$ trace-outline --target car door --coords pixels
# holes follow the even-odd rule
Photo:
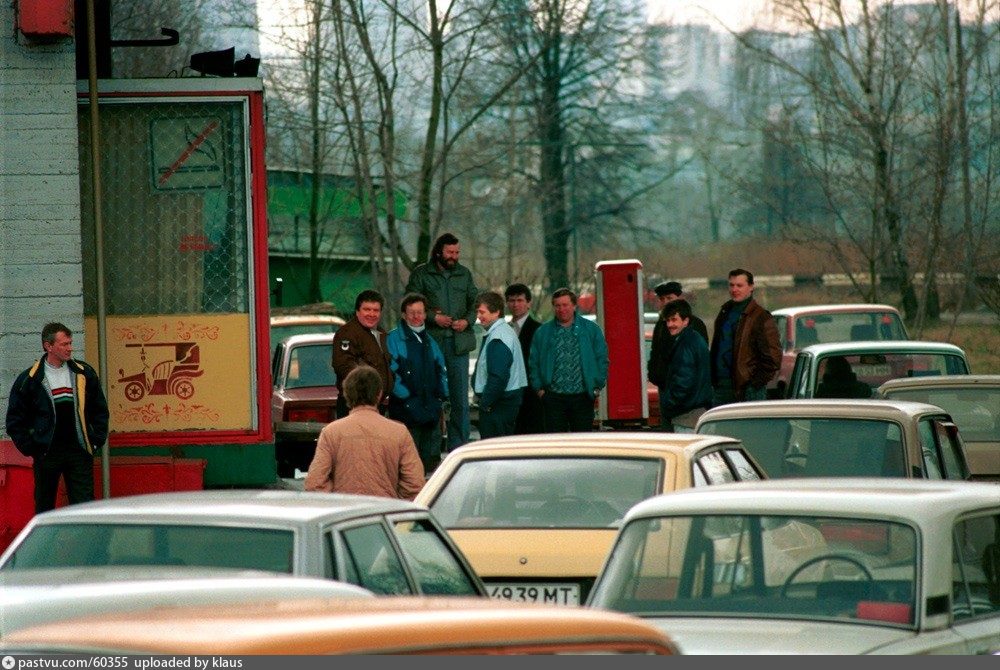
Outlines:
[[[381,516],[337,525],[325,534],[331,558],[328,563],[335,579],[363,587],[379,595],[407,595],[419,592],[392,537],[392,533]]]
[[[985,654],[1000,650],[1000,508],[985,513],[980,513],[958,520],[953,529],[953,554],[952,558],[953,590],[951,602],[953,626],[956,632],[964,639],[967,646],[965,654]]]
[[[813,386],[812,381],[813,377],[812,368],[814,364],[814,356],[810,353],[804,352],[800,352],[796,358],[789,382],[786,397],[791,398],[807,398],[812,397],[812,392]]]
[[[472,569],[454,544],[450,542],[445,532],[428,517],[415,517],[411,515],[396,516],[387,519],[401,556],[414,580],[420,593],[427,595],[454,595],[477,596],[486,594],[484,588]]]

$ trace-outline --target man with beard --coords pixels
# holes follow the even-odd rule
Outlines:
[[[459,263],[460,247],[458,238],[450,233],[444,233],[434,243],[429,261],[414,268],[406,285],[406,293],[417,293],[426,297],[428,310],[427,331],[436,340],[444,355],[447,372],[450,410],[447,428],[449,449],[454,449],[468,442],[470,429],[468,398],[469,388],[469,353],[475,349],[476,339],[472,328],[475,321],[478,292],[470,270]]]
[[[389,396],[393,388],[394,376],[390,368],[390,358],[387,346],[386,332],[378,327],[384,302],[384,298],[378,291],[368,289],[358,294],[355,303],[355,315],[334,334],[332,364],[336,374],[339,393],[337,404],[337,417],[345,417],[348,412],[343,386],[343,381],[352,370],[362,364],[367,365],[376,370],[381,378],[383,396],[377,406],[384,415],[386,410]]]

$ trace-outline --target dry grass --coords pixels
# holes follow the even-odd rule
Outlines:
[[[978,374],[1000,374],[1000,324],[995,322],[988,324],[958,324],[949,340],[950,323],[939,324],[925,330],[920,339],[934,341],[950,342],[962,348],[968,356],[972,372]]]

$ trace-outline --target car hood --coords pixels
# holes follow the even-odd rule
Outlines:
[[[307,387],[287,389],[283,389],[278,393],[287,402],[322,401],[326,401],[335,402],[338,394],[336,386],[319,386],[317,387]]]
[[[448,529],[448,533],[466,556],[476,572],[483,578],[498,577],[516,578],[597,576],[617,534],[617,528],[604,529],[505,529],[471,530]]]
[[[719,654],[736,655],[759,654],[771,655],[782,654],[844,654],[851,655],[873,653],[886,645],[914,637],[913,631],[869,625],[838,623],[728,618],[693,618],[675,617],[643,618],[647,621],[668,633],[683,654]]]

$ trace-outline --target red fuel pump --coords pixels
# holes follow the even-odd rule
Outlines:
[[[597,281],[597,317],[608,344],[610,362],[607,387],[600,397],[599,418],[604,425],[611,427],[641,427],[646,425],[649,413],[646,385],[643,309],[643,273],[641,261],[635,259],[600,261],[595,266]]]

